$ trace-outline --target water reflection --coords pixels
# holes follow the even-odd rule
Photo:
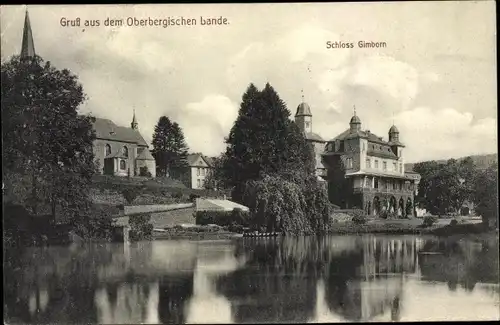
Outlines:
[[[468,240],[445,240],[412,236],[334,236],[330,237],[291,237],[279,239],[251,239],[209,242],[171,241],[141,242],[127,246],[116,244],[36,248],[6,252],[4,295],[6,320],[10,323],[164,323],[324,322],[363,321],[466,320],[499,318],[498,239],[475,242]]]

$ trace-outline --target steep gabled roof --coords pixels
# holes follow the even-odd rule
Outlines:
[[[115,123],[108,119],[99,118],[95,118],[95,122],[93,123],[93,127],[96,133],[96,138],[108,140],[123,142],[134,143],[141,146],[148,146],[146,142],[141,135],[138,130],[133,129],[129,127],[124,127],[116,125]]]
[[[191,153],[193,154],[188,154],[187,158],[187,162],[190,167],[199,166],[196,164],[199,159],[201,158],[209,167],[213,167],[213,159],[204,155],[200,153]]]
[[[325,140],[319,135],[315,133],[311,132],[305,132],[304,135],[307,140],[318,142],[325,142]]]
[[[105,159],[110,158],[127,158],[124,154],[121,149],[117,151],[106,156]]]
[[[150,153],[149,149],[145,148],[138,154],[136,160],[155,160],[151,153]]]

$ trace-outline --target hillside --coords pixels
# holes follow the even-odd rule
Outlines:
[[[485,169],[489,167],[491,164],[498,163],[498,158],[497,154],[488,154],[484,155],[474,155],[470,156],[474,162],[477,167],[481,169]],[[415,164],[416,163],[408,163],[406,164],[405,165],[405,170],[408,171],[412,171]],[[444,160],[437,160],[438,163],[446,163],[447,160],[443,159]],[[460,160],[467,158],[465,157],[461,157],[457,159]]]

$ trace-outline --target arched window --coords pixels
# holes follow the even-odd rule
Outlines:
[[[126,158],[130,157],[128,155],[128,149],[125,145],[123,148],[123,153],[124,157],[128,157]]]
[[[105,156],[107,156],[111,154],[111,146],[108,144],[106,144],[105,149]]]
[[[125,170],[126,168],[126,164],[125,160],[120,160],[120,168],[121,170]]]

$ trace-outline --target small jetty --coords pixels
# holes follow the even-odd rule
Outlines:
[[[277,237],[281,235],[281,233],[277,232],[262,233],[256,232],[249,232],[243,234],[243,237]]]

